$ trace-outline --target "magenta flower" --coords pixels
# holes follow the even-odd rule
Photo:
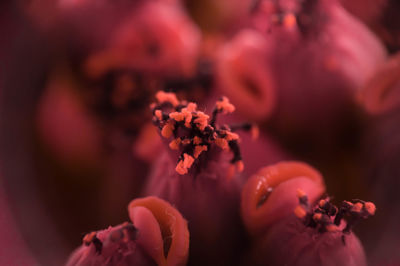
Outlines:
[[[359,101],[368,113],[375,115],[380,115],[395,111],[400,108],[400,81],[399,77],[400,69],[400,53],[397,53],[389,58],[385,63],[380,66],[372,77],[368,81],[359,93]]]
[[[321,174],[316,170],[306,164],[299,162],[282,162],[262,169],[247,182],[243,189],[241,209],[242,217],[248,231],[253,239],[253,245],[247,258],[246,262],[252,265],[342,265],[366,265],[366,260],[363,248],[357,237],[351,231],[352,227],[360,220],[375,214],[376,209],[374,203],[354,199],[354,203],[344,201],[339,209],[331,203],[329,198],[319,200],[325,192],[325,188]],[[319,202],[314,207],[308,203],[313,202]],[[347,219],[346,223],[343,218]]]
[[[322,265],[334,265],[363,266],[367,265],[364,250],[359,240],[351,230],[352,226],[360,220],[375,214],[376,209],[374,203],[357,200],[353,203],[344,201],[339,209],[334,206],[327,198],[320,200],[316,206],[312,207],[308,204],[308,198],[303,191],[298,190],[298,195],[300,204],[294,211],[295,215],[291,215],[272,226],[268,232],[255,244],[255,248],[252,252],[253,265],[285,265],[307,265],[311,266]],[[341,219],[345,216],[348,218],[347,223]]]
[[[224,45],[219,51],[216,64],[216,70],[217,88],[230,98],[233,103],[238,109],[238,113],[248,119],[255,121],[264,120],[270,116],[276,104],[276,99],[277,89],[270,65],[266,61],[261,59],[266,59],[269,44],[266,38],[260,33],[254,30],[247,29],[241,31],[231,40]]]
[[[67,266],[100,265],[136,265],[140,266],[153,265],[157,265],[174,266],[185,265],[188,256],[189,240],[189,234],[186,221],[177,210],[168,203],[156,197],[148,197],[134,200],[129,204],[129,213],[132,223],[127,222],[120,225],[96,232],[90,233],[84,236],[82,246],[75,251],[68,260]]]
[[[219,113],[227,114],[234,111],[234,106],[224,97],[217,101],[216,106],[211,116],[199,111],[195,103],[183,101],[179,101],[173,93],[158,92],[156,96],[157,100],[152,106],[154,116],[153,122],[160,129],[161,135],[168,143],[169,149],[161,152],[159,160],[155,163],[152,174],[148,177],[148,181],[145,189],[145,195],[154,195],[167,200],[176,206],[188,220],[191,234],[191,245],[190,258],[193,263],[229,263],[240,232],[239,221],[239,200],[241,184],[243,180],[239,174],[243,169],[242,159],[238,143],[239,135],[233,132],[227,125],[219,126],[216,120]]]
[[[281,136],[288,135],[293,138],[301,134],[315,138],[321,138],[325,136],[329,139],[342,122],[352,111],[351,107],[354,101],[354,96],[380,64],[384,63],[386,52],[382,44],[372,32],[340,6],[336,0],[308,0],[306,1],[279,1],[275,4],[268,1],[261,1],[270,4],[269,8],[260,8],[255,15],[257,19],[255,27],[270,34],[265,34],[267,46],[267,54],[266,61],[273,73],[273,80],[277,89],[276,95],[277,99],[276,110],[273,117],[275,127],[279,130]],[[267,24],[262,26],[257,24],[260,20]]]
[[[149,1],[132,10],[132,13],[117,27],[113,33],[106,49],[90,57],[87,62],[86,69],[89,75],[95,77],[99,76],[111,68],[122,69],[129,69],[135,71],[146,71],[147,74],[151,73],[155,73],[159,75],[180,75],[187,76],[193,74],[196,66],[198,49],[201,36],[199,31],[195,25],[190,21],[179,5],[173,5],[161,2],[156,2]]]

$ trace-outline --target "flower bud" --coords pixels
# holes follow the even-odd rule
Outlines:
[[[162,137],[169,149],[161,152],[159,160],[155,163],[152,174],[148,178],[144,194],[149,195],[154,195],[170,201],[188,219],[192,242],[190,254],[190,260],[195,264],[220,263],[228,264],[233,257],[240,233],[239,201],[242,178],[239,173],[244,170],[238,142],[240,141],[239,135],[226,125],[220,126],[216,121],[218,113],[227,114],[233,112],[235,108],[226,97],[222,97],[216,104],[213,112],[210,116],[197,109],[197,105],[191,102],[179,101],[174,93],[158,92],[156,96],[157,102],[152,105],[154,117],[153,122],[159,129]]]
[[[353,112],[354,97],[379,65],[383,63],[386,56],[386,52],[381,42],[368,28],[350,14],[336,0],[308,0],[306,1],[277,1],[267,13],[259,11],[261,18],[269,22],[268,32],[265,36],[268,44],[266,61],[273,72],[272,76],[276,87],[276,108],[271,120],[273,127],[280,137],[286,137],[291,141],[297,137],[301,142],[310,137],[314,141],[321,139],[328,143],[341,132],[345,119],[351,119]]]
[[[127,69],[131,69],[135,71],[143,71],[165,75],[189,75],[194,72],[197,60],[197,55],[200,39],[200,33],[196,27],[189,19],[183,11],[178,5],[172,5],[160,2],[148,2],[135,9],[127,19],[117,27],[108,45],[108,48],[90,57],[87,62],[86,69],[91,76],[98,76],[105,72],[110,68]]]
[[[72,254],[67,264],[68,266],[89,265],[136,265],[140,266],[151,265],[157,265],[174,266],[185,265],[188,256],[189,242],[189,233],[186,222],[180,213],[168,203],[156,197],[149,197],[134,200],[130,203],[128,209],[132,223],[126,223],[100,231],[87,234],[83,239],[83,245]]]
[[[351,230],[352,226],[361,219],[364,219],[375,214],[376,209],[374,203],[357,200],[353,202],[344,201],[339,209],[330,203],[330,198],[321,199],[313,208],[309,205],[307,196],[304,191],[298,190],[299,205],[294,210],[295,215],[290,214],[280,222],[275,224],[255,245],[251,255],[252,265],[299,265],[306,265],[313,266],[320,265],[325,266],[332,265],[363,266],[367,265],[364,250],[359,240]],[[344,216],[348,217],[347,223],[342,220]]]
[[[299,188],[309,195],[312,200],[319,198],[325,191],[325,186],[321,174],[316,170],[305,163],[292,161],[282,162],[263,168],[256,174],[249,179],[243,188],[241,204],[241,212],[243,220],[249,233],[255,236],[260,234],[269,229],[269,227],[291,213],[297,204],[296,192]]]

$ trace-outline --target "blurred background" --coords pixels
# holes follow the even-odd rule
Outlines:
[[[149,106],[158,90],[175,91],[179,98],[195,101],[209,111],[214,100],[225,94],[238,109],[229,122],[244,121],[257,123],[260,129],[259,144],[245,138],[242,144],[247,177],[260,167],[286,159],[304,160],[321,171],[325,178],[329,194],[337,200],[360,198],[376,202],[377,215],[355,229],[365,247],[371,265],[400,265],[400,195],[400,61],[400,2],[393,0],[203,0],[19,0],[0,3],[0,230],[0,265],[62,265],[72,250],[79,245],[84,233],[119,223],[127,219],[126,207],[130,200],[140,195],[142,186],[162,145],[157,132],[152,124]]]

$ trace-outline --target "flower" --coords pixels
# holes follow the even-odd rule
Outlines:
[[[195,71],[198,49],[201,36],[199,31],[196,27],[188,18],[179,5],[172,5],[167,3],[150,1],[143,4],[139,7],[132,10],[132,14],[127,17],[115,30],[106,49],[91,56],[86,63],[86,69],[90,76],[98,76],[105,72],[110,68],[129,69],[140,72],[155,73],[159,75],[181,75],[185,76],[189,75]]]
[[[164,265],[172,266],[185,265],[187,260],[189,245],[189,234],[186,221],[177,210],[165,201],[155,197],[134,199],[129,205],[128,209],[130,218],[132,223],[126,222],[117,226],[96,232],[92,232],[84,236],[82,246],[72,254],[67,263],[68,266],[89,265]]]
[[[166,144],[167,149],[160,152],[160,157],[153,166],[153,171],[148,178],[143,194],[157,196],[170,202],[188,219],[191,236],[191,242],[190,259],[191,263],[202,264],[214,263],[228,264],[234,260],[233,253],[239,242],[242,230],[240,226],[239,207],[240,190],[244,178],[239,174],[243,169],[243,165],[239,145],[240,138],[229,126],[225,125],[220,126],[217,122],[217,114],[233,112],[234,107],[227,98],[221,97],[211,115],[200,111],[195,103],[178,100],[175,94],[161,91],[156,94],[157,102],[151,105],[154,116],[153,120]]]
[[[220,48],[217,59],[216,65],[217,88],[229,97],[238,109],[239,113],[248,119],[254,120],[264,120],[269,117],[275,106],[277,88],[271,70],[265,60],[267,55],[268,43],[262,34],[254,30],[247,29],[241,31],[235,35],[235,37]]]
[[[247,181],[242,190],[241,205],[241,210],[242,218],[247,229],[250,234],[256,237],[263,234],[272,225],[279,222],[283,218],[292,213],[297,203],[297,199],[295,193],[297,189],[302,189],[308,194],[313,201],[322,196],[325,191],[325,187],[323,179],[320,173],[315,169],[305,163],[293,161],[284,161],[261,169]]]
[[[329,198],[321,199],[314,207],[310,207],[307,196],[304,191],[298,190],[299,206],[294,210],[294,214],[289,215],[271,228],[255,246],[252,255],[254,262],[252,265],[284,265],[307,265],[311,266],[322,265],[347,265],[362,266],[367,265],[364,250],[358,238],[351,231],[352,226],[361,219],[364,219],[375,214],[376,209],[374,203],[356,200],[352,203],[345,200],[339,209],[332,204]],[[349,217],[347,223],[341,219],[345,216]]]
[[[389,58],[374,74],[365,85],[359,93],[359,101],[368,113],[375,115],[384,114],[400,108],[400,81],[399,77],[400,69],[400,53],[397,53]]]
[[[264,34],[267,44],[265,61],[272,72],[273,82],[278,89],[276,93],[276,108],[271,118],[273,126],[280,137],[286,137],[292,141],[301,137],[299,141],[313,137],[313,141],[325,138],[331,141],[341,128],[343,121],[351,116],[355,96],[379,65],[383,63],[386,57],[386,52],[380,40],[364,25],[345,10],[337,1],[328,0],[308,1],[277,1],[268,8],[260,8],[254,15],[259,20],[266,21],[267,25],[260,30],[257,23],[253,27],[269,34]]]

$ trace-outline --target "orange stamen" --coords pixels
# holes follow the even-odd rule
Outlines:
[[[162,128],[161,133],[161,135],[165,138],[170,138],[172,136],[173,132],[173,131],[175,128],[173,124],[172,123],[168,123]]]
[[[361,212],[362,208],[363,208],[363,204],[359,202],[357,204],[356,202],[352,208],[352,211],[357,212]]]
[[[223,95],[222,100],[216,102],[216,108],[224,114],[226,114],[231,113],[235,111],[235,106],[230,103],[228,98],[224,96]]]
[[[164,103],[168,102],[172,104],[174,107],[180,104],[179,103],[179,102],[175,94],[176,93],[170,93],[162,91],[158,91],[155,96],[158,102],[160,103]]]
[[[235,133],[228,131],[224,132],[226,133],[226,135],[225,139],[228,141],[237,140],[239,139],[239,135]]]
[[[205,145],[197,145],[199,146],[195,146],[194,153],[194,158],[196,158],[196,160],[203,151],[207,151],[208,149],[209,148]]]
[[[317,213],[313,215],[313,219],[316,221],[320,220],[322,218],[322,214],[321,213]]]
[[[181,112],[173,112],[169,114],[169,116],[172,120],[173,119],[178,122],[183,121],[185,119],[185,115]]]
[[[251,135],[253,140],[254,140],[258,139],[259,135],[259,130],[258,126],[254,125],[253,125],[251,129]]]
[[[160,120],[162,120],[162,111],[160,110],[156,110],[155,113],[156,118]]]
[[[286,28],[292,28],[296,25],[297,21],[295,15],[293,14],[289,14],[285,15],[285,16],[283,20],[283,23]]]
[[[83,243],[87,244],[91,243],[96,236],[96,232],[93,232],[86,234],[83,239]]]
[[[370,202],[366,202],[364,206],[365,206],[365,208],[370,215],[374,215],[376,211],[376,207],[374,203]]]
[[[227,140],[223,138],[216,138],[215,143],[218,146],[222,149],[224,149],[222,150],[228,149],[229,146]]]
[[[339,231],[339,228],[335,225],[331,224],[333,225],[328,225],[325,227],[328,232],[334,232]]]
[[[192,102],[189,102],[187,106],[188,107],[186,107],[189,112],[196,112],[197,106],[198,105]]]
[[[185,153],[184,155],[184,159],[182,160],[180,160],[175,169],[179,174],[183,175],[188,173],[188,169],[191,167],[194,162],[194,158],[191,156]]]
[[[174,150],[178,150],[179,148],[180,142],[181,144],[181,139],[179,138],[175,138],[177,139],[172,140],[169,144],[170,149]]]
[[[195,136],[193,140],[193,144],[197,145],[202,143],[202,139],[196,136]]]
[[[306,216],[306,212],[302,206],[297,206],[294,211],[295,215],[299,218],[304,218]]]
[[[243,172],[244,168],[244,164],[243,161],[239,160],[241,161],[237,161],[236,164],[236,168],[238,172]]]
[[[202,132],[208,124],[208,122],[209,116],[204,113],[199,111],[197,114],[197,118],[193,121]]]
[[[298,188],[296,192],[297,194],[298,199],[299,198],[303,198],[301,197],[307,196],[305,192],[303,190],[299,189]]]

